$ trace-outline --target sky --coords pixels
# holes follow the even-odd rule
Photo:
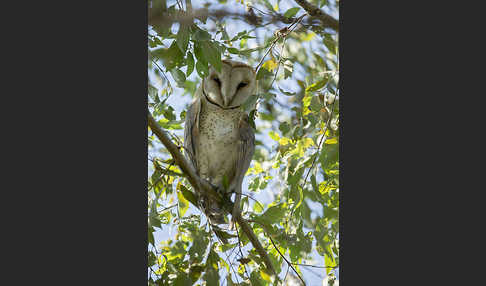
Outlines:
[[[172,82],[174,93],[167,99],[167,104],[173,107],[178,120],[181,112],[186,109],[192,99],[189,95],[182,96],[183,89],[177,87],[168,72],[167,75]],[[306,267],[300,267],[306,285],[322,285],[322,281],[325,277],[325,269]],[[270,183],[267,188],[256,193],[252,192],[251,195],[261,203],[266,205],[273,201],[276,194],[279,190],[272,189]],[[168,225],[162,225],[163,229],[156,229],[155,235],[156,245],[163,241],[173,238],[176,233],[176,228]],[[239,32],[245,30],[250,30],[250,26],[241,21],[233,21],[227,20],[226,28],[230,38]],[[299,88],[295,83],[295,75],[299,73],[300,67],[296,66],[292,77],[294,78],[279,82],[279,85],[290,91],[297,91]],[[244,11],[244,6],[234,0],[229,0],[225,5],[210,5],[213,9],[231,7],[230,10],[237,11]],[[315,249],[315,243],[314,241],[312,256],[313,260],[309,260],[304,263],[318,265],[325,265],[324,258],[319,255]],[[257,134],[257,139],[273,149],[279,144],[273,140],[266,134]],[[308,201],[310,207],[313,211],[310,217],[322,216],[322,205]],[[294,1],[281,0],[279,5],[282,13],[289,8],[298,6]],[[159,89],[162,87],[162,83],[155,74],[149,72],[149,80],[151,84]],[[277,27],[271,27],[267,30],[259,29],[258,33],[273,33],[278,28],[282,28],[283,24]],[[204,1],[192,0],[193,9],[202,8]],[[199,81],[199,77],[195,71],[187,79],[193,81]],[[245,177],[243,184],[243,192],[247,193],[249,178]],[[257,42],[253,39],[248,39],[249,48],[257,47]],[[188,213],[202,213],[197,209],[190,205]],[[262,125],[268,125],[268,122],[263,122],[257,118],[255,122],[257,126]],[[183,138],[183,130],[178,130],[173,132],[181,138]],[[206,27],[215,26],[209,19]],[[177,32],[177,25],[172,25],[173,32]],[[287,268],[285,261],[283,266],[284,274]],[[204,224],[205,216],[201,214],[202,222]],[[331,13],[337,19],[337,13]],[[287,97],[281,95],[281,99],[286,99]],[[302,14],[302,10],[296,15],[299,16]],[[311,43],[305,43],[309,48]],[[234,60],[243,60],[236,57]],[[274,0],[269,2],[274,4]],[[269,174],[275,177],[275,174]],[[221,278],[225,277],[221,274]],[[249,201],[253,204],[252,200]]]

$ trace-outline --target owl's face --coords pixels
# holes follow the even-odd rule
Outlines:
[[[255,96],[256,84],[256,78],[253,68],[243,63],[229,60],[223,60],[221,72],[219,74],[212,66],[209,71],[209,76],[204,79],[202,87],[204,94],[209,101],[224,108],[231,108],[240,106],[251,96]]]

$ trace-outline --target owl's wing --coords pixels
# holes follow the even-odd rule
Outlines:
[[[248,121],[248,116],[245,116],[240,119],[239,126],[238,156],[238,158],[236,161],[236,169],[235,176],[233,180],[230,185],[230,188],[234,189],[236,194],[232,217],[234,218],[240,207],[241,194],[241,190],[243,179],[250,165],[255,149],[255,134],[253,129],[250,125]]]
[[[184,148],[186,155],[197,171],[196,148],[197,140],[199,133],[199,115],[201,107],[201,102],[199,97],[197,97],[192,103],[189,108],[186,114],[184,130]]]

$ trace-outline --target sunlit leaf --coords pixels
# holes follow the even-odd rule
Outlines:
[[[187,210],[189,206],[189,204],[188,200],[186,200],[182,194],[182,192],[177,192],[178,200],[179,214],[182,218]]]
[[[268,60],[261,66],[271,72],[276,69],[278,64],[277,63],[274,59],[269,59],[271,60]]]
[[[289,8],[284,14],[284,17],[291,18],[297,14],[300,9],[300,7]]]

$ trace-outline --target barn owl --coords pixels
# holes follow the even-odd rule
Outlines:
[[[208,181],[222,193],[229,196],[235,193],[234,207],[232,214],[233,221],[239,213],[242,183],[245,174],[250,164],[255,149],[254,144],[255,137],[254,132],[248,121],[248,116],[241,106],[249,97],[255,96],[256,84],[255,72],[253,68],[244,63],[223,59],[221,72],[217,72],[212,66],[209,70],[209,76],[203,79],[186,114],[184,134],[184,147],[186,155],[195,168],[200,177]],[[204,211],[212,224],[226,224],[224,214],[218,204],[198,192],[200,208]]]

